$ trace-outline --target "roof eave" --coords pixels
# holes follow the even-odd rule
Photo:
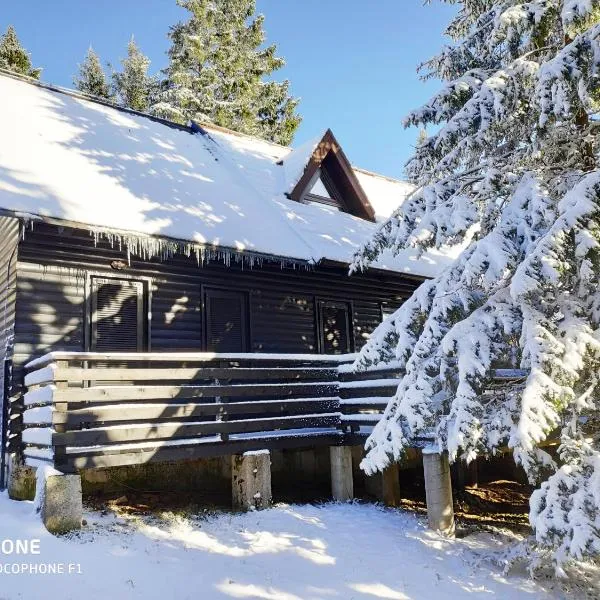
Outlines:
[[[201,254],[222,253],[234,256],[237,261],[254,263],[255,262],[264,261],[309,268],[315,263],[310,260],[227,246],[200,243],[196,241],[177,238],[162,235],[96,225],[8,209],[0,208],[0,216],[16,218],[22,221],[34,224],[35,222],[90,232],[92,234],[108,237],[120,237],[124,239],[126,246],[129,239],[135,247],[134,241],[152,240],[159,245],[163,244],[166,250],[169,246],[176,253],[190,254],[195,251]],[[136,252],[130,250],[132,255],[137,256]],[[154,257],[160,254],[156,253]]]

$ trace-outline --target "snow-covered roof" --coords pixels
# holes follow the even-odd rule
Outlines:
[[[374,208],[377,220],[382,221],[389,217],[392,213],[408,196],[413,191],[414,187],[411,183],[391,178],[371,172],[355,167],[354,171],[371,204]]]
[[[355,250],[374,233],[378,225],[330,207],[296,202],[286,196],[299,178],[318,140],[292,150],[263,140],[208,126],[192,129],[168,125],[148,117],[4,74],[0,74],[0,210],[65,220],[92,228],[171,238],[206,246],[271,255],[298,261],[316,262],[327,260],[349,263]],[[355,169],[355,173],[378,217],[384,218],[403,201],[409,189],[408,184]],[[452,252],[431,252],[420,258],[408,250],[398,256],[381,258],[375,267],[427,276],[435,275],[455,257]]]

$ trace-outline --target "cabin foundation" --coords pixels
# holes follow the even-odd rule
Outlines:
[[[344,502],[353,499],[354,495],[353,473],[352,466],[352,449],[348,446],[332,446],[330,449],[331,473],[332,496],[335,501]]]
[[[447,536],[454,536],[455,530],[452,491],[450,469],[447,453],[441,453],[431,449],[423,449],[423,464],[425,480],[426,498],[428,521],[430,529],[438,531]]]
[[[269,450],[258,450],[232,456],[232,499],[234,508],[244,510],[252,510],[266,508],[270,506],[272,502],[271,475],[271,459]]]
[[[8,480],[8,494],[10,499],[20,501],[33,500],[36,492],[36,468],[24,465],[14,454],[10,459],[9,475]]]
[[[48,474],[38,479],[38,484],[44,487],[37,492],[38,511],[47,530],[52,533],[59,534],[81,528],[83,515],[81,476],[74,474],[64,474],[56,472]]]

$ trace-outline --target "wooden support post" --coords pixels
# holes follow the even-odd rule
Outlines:
[[[42,473],[38,478],[37,486],[43,488],[36,491],[36,507],[47,530],[52,533],[63,533],[81,528],[83,515],[81,476],[77,474],[65,474],[55,471],[48,473]]]
[[[452,491],[449,462],[447,453],[440,454],[436,449],[423,449],[423,463],[425,479],[426,498],[429,527],[448,536],[454,536],[455,530]]]
[[[472,487],[477,488],[478,484],[478,476],[477,459],[473,459],[469,464],[462,460],[455,462],[451,469],[454,475],[456,489],[463,493],[466,487]]]
[[[382,497],[381,499],[386,506],[393,507],[399,507],[401,502],[400,487],[400,479],[398,463],[392,463],[381,473],[382,481]]]
[[[513,460],[513,479],[517,482],[523,485],[530,485],[527,474],[522,466],[517,464]]]
[[[53,401],[53,422],[52,427],[57,434],[65,433],[66,429],[65,424],[55,422],[68,411],[68,404],[64,402],[59,402]],[[66,446],[64,443],[59,445],[54,445],[53,451],[54,453],[54,465],[64,464],[66,460]],[[56,368],[64,373],[68,373],[69,361],[56,361]],[[67,390],[69,386],[68,380],[58,380],[54,382],[54,384],[57,390]],[[79,385],[83,388],[83,382]]]
[[[232,455],[232,498],[234,508],[244,510],[252,510],[266,508],[272,504],[271,469],[270,453],[267,449],[259,451],[247,452],[241,455]]]
[[[330,452],[331,470],[332,496],[334,500],[343,502],[350,500],[354,497],[353,477],[352,466],[352,454],[350,446],[330,446]]]
[[[467,470],[466,483],[469,486],[473,488],[478,488],[478,460],[474,459],[467,465],[466,470]]]
[[[366,490],[370,495],[375,497],[378,501],[389,507],[399,507],[401,502],[400,490],[399,467],[398,463],[393,463],[382,472],[378,472],[365,478],[365,484]]]

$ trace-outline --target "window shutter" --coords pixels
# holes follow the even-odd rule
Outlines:
[[[247,299],[245,293],[217,290],[205,290],[206,325],[206,345],[207,351],[216,352],[247,352]]]
[[[322,339],[322,352],[326,354],[345,354],[351,352],[351,341],[350,312],[348,303],[325,301],[321,301],[320,306]]]
[[[143,350],[145,334],[144,327],[144,286],[143,282],[124,279],[92,277],[91,283],[92,289],[92,300],[91,304],[92,316],[91,346],[93,351],[108,351],[134,352]]]

